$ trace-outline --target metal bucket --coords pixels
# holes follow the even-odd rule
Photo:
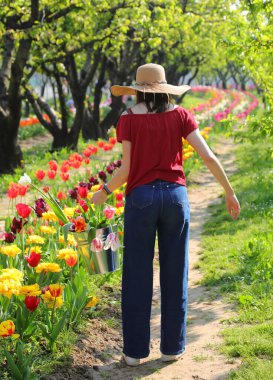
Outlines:
[[[97,274],[102,274],[112,272],[118,270],[120,267],[120,256],[119,249],[113,251],[110,246],[108,250],[103,249],[99,252],[95,252],[91,250],[91,244],[88,240],[89,231],[85,231],[81,232],[76,232],[74,233],[76,240],[78,244],[78,252],[81,256],[88,271],[90,275]],[[111,227],[107,227],[91,231],[91,240],[99,237],[104,243],[109,233],[113,232],[117,234],[117,226],[115,225]]]

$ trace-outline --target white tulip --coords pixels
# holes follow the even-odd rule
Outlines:
[[[25,172],[23,176],[22,175],[19,181],[18,182],[19,184],[24,185],[30,185],[31,183],[31,179]]]
[[[110,248],[113,250],[111,251],[116,251],[119,247],[120,246],[118,238],[115,233],[111,232],[113,233],[109,233],[106,239],[104,247],[104,250],[108,250]]]

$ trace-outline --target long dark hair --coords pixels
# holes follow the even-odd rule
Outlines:
[[[138,91],[137,90],[136,97],[137,104],[143,102],[145,103],[148,110],[148,112],[152,112],[156,111],[156,113],[165,112],[168,108],[169,103],[171,99],[170,95],[166,93],[151,93],[145,92],[144,96],[144,92]]]

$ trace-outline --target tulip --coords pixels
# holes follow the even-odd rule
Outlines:
[[[16,205],[16,208],[19,216],[23,218],[27,218],[32,210],[28,205],[21,203],[20,203]]]
[[[17,197],[19,193],[18,185],[16,184],[12,184],[14,183],[10,184],[8,191],[8,197],[11,199],[13,199]]]
[[[72,189],[74,190],[68,190],[68,192],[69,196],[73,199],[77,199],[78,193],[77,192],[77,188]]]
[[[69,178],[69,173],[63,173],[63,171],[60,175],[60,176],[63,181],[67,181]]]
[[[57,193],[57,197],[59,200],[66,199],[67,199],[67,197],[66,193],[62,192],[64,191],[60,191]]]
[[[98,175],[100,179],[104,181],[105,182],[107,177],[106,173],[103,171],[99,171]]]
[[[68,160],[64,160],[66,161],[63,161],[61,166],[60,169],[61,172],[65,173],[69,170],[70,166],[70,165]]]
[[[109,139],[109,143],[115,145],[117,140],[115,139],[117,138],[111,137]]]
[[[85,201],[81,200],[79,200],[79,203],[84,212],[87,212],[88,208],[88,206]]]
[[[25,172],[23,176],[22,175],[18,182],[19,184],[24,185],[30,185],[31,183],[31,179]]]
[[[47,175],[49,179],[52,179],[50,180],[54,179],[57,173],[55,170],[50,169],[50,170],[47,171]]]
[[[35,212],[38,217],[42,217],[42,215],[43,213],[48,211],[49,208],[47,204],[44,200],[43,198],[38,198],[40,199],[35,200],[35,204],[34,209]]]
[[[123,193],[121,192],[116,194],[115,193],[115,197],[117,201],[122,201],[123,199]]]
[[[36,178],[40,181],[43,180],[44,176],[45,178],[46,173],[42,170],[38,170],[37,172],[36,170],[35,176],[36,174]]]
[[[89,156],[93,153],[92,152],[91,150],[87,148],[87,150],[86,148],[83,152],[83,155],[86,157],[91,157]]]
[[[71,256],[73,255],[70,256],[65,260],[67,265],[71,267],[75,266],[77,262],[77,255],[75,255]]]
[[[79,216],[74,220],[73,221],[75,227],[75,231],[77,232],[81,232],[85,230],[86,226],[86,224],[84,218],[81,216]]]
[[[109,233],[107,237],[105,242],[104,249],[106,250],[110,248],[113,250],[111,251],[115,251],[117,250],[119,246],[119,242],[118,238],[115,233],[111,232],[113,233]]]
[[[103,243],[101,239],[99,238],[94,238],[91,243],[91,250],[94,252],[101,252],[103,248]]]
[[[27,309],[33,312],[35,311],[39,304],[41,299],[39,298],[41,297],[31,296],[26,296],[25,300],[25,304],[27,308]]]
[[[81,185],[78,189],[78,193],[81,198],[86,198],[88,193],[88,188],[86,187],[81,187]]]
[[[28,263],[31,267],[36,267],[39,263],[41,259],[41,254],[39,253],[34,252],[36,251],[32,251],[29,256],[25,256],[25,258]]]
[[[87,156],[84,160],[84,161],[87,166],[90,162],[90,160]]]
[[[111,165],[108,165],[106,169],[109,174],[112,174],[115,169],[115,166],[113,164],[109,164]]]
[[[50,190],[50,187],[48,186],[44,186],[43,188],[43,192],[46,193]]]
[[[4,338],[7,337],[11,336],[14,338],[18,338],[19,336],[18,334],[14,334],[15,330],[15,326],[12,320],[7,320],[0,323],[0,337]]]
[[[57,171],[58,167],[58,165],[56,161],[54,160],[52,160],[48,162],[49,168],[53,171]]]
[[[98,179],[92,176],[93,177],[90,177],[88,181],[89,181],[89,183],[93,186],[99,184],[99,183]]]
[[[104,214],[107,219],[110,219],[114,217],[115,213],[115,208],[108,206],[106,206],[103,211]]]
[[[20,185],[18,187],[18,194],[21,196],[25,196],[26,193],[29,187],[28,186]]]
[[[4,238],[5,242],[9,243],[13,243],[16,238],[16,235],[12,232],[9,233],[5,232],[4,234]]]
[[[23,226],[23,222],[22,218],[18,218],[14,217],[11,224],[11,231],[15,234],[20,232]]]

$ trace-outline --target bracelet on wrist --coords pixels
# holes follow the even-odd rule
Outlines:
[[[112,194],[112,193],[109,189],[106,184],[104,184],[102,189],[103,189],[107,196]]]

